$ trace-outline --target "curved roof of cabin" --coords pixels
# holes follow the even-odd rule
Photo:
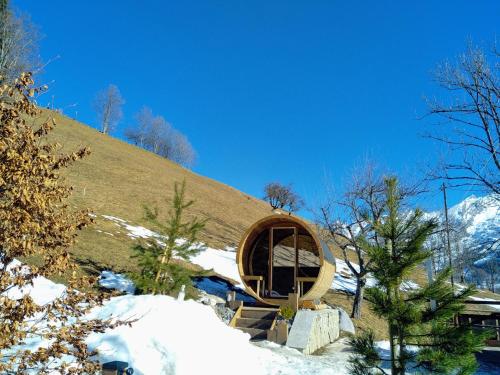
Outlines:
[[[238,253],[245,251],[242,247],[246,247],[249,239],[252,235],[256,235],[260,233],[265,229],[274,225],[292,223],[301,227],[310,234],[321,247],[320,251],[324,260],[334,265],[336,264],[334,256],[327,244],[322,240],[316,230],[313,229],[311,225],[305,222],[305,221],[294,216],[282,214],[275,214],[268,216],[261,219],[255,223],[247,230],[238,247]],[[237,256],[237,260],[240,260],[239,256]]]

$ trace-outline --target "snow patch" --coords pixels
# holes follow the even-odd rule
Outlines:
[[[408,280],[404,280],[406,281],[403,281],[401,286],[400,287],[401,290],[404,291],[409,291],[416,290],[420,289],[420,286],[416,283],[414,281]]]
[[[133,282],[128,278],[124,275],[115,273],[111,271],[102,271],[100,275],[99,281],[99,285],[105,288],[110,289],[121,291],[127,294],[135,294],[135,286]]]
[[[102,217],[111,221],[123,223],[126,223],[126,221],[120,218],[114,217],[115,216],[106,215],[102,215]]]
[[[191,262],[200,266],[205,269],[213,269],[216,273],[235,281],[239,286],[243,286],[243,284],[238,271],[236,263],[236,253],[222,250],[218,250],[207,247],[197,255],[191,258]]]
[[[145,239],[154,237],[155,238],[161,238],[157,233],[150,230],[141,226],[134,226],[129,224],[123,219],[107,215],[102,215],[102,217],[108,220],[112,221],[117,225],[127,230],[127,236],[128,236],[134,239],[141,238]]]
[[[336,271],[334,280],[330,289],[341,290],[354,294],[355,294],[357,282],[355,277],[344,260],[336,258]],[[375,279],[369,275],[367,278],[366,286],[370,287],[375,285]],[[359,265],[351,262],[352,266],[359,272]]]
[[[14,287],[8,290],[4,295],[11,299],[19,299],[28,294],[33,300],[35,304],[42,306],[49,303],[62,296],[66,289],[65,285],[55,283],[41,276],[37,276],[33,281],[33,285],[22,287],[24,288]],[[13,260],[6,269],[8,270],[22,265],[22,263],[17,260]],[[29,266],[23,266],[23,268],[27,267]]]

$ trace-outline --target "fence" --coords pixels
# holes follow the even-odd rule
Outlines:
[[[470,326],[474,329],[481,330],[488,329],[493,331],[493,336],[485,343],[489,346],[493,346],[500,347],[500,311],[489,311],[484,309],[482,310],[470,311],[459,314],[456,318],[456,323],[461,326]],[[500,306],[500,301],[488,301],[470,300],[466,301],[466,305],[481,305]]]

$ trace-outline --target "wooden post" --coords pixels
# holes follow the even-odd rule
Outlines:
[[[271,227],[269,230],[270,235],[269,236],[269,252],[268,281],[268,288],[269,294],[270,296],[272,291],[273,265],[273,256],[274,236],[273,231],[274,233],[274,228]]]
[[[236,292],[234,291],[228,291],[227,293],[225,306],[228,307],[233,310],[237,310],[239,307],[243,305],[243,301],[237,301],[236,298]]]
[[[283,345],[286,343],[288,336],[288,325],[286,321],[282,320],[278,321],[277,321],[275,326],[267,331],[267,340],[278,344]]]
[[[234,291],[228,291],[226,297],[226,302],[235,301],[236,299],[236,292]]]
[[[236,300],[228,302],[228,307],[232,310],[236,310],[240,307],[243,306],[243,301],[239,301]]]
[[[278,321],[275,328],[277,332],[276,335],[276,343],[283,345],[287,343],[286,342],[288,338],[288,325],[286,321]]]
[[[288,304],[291,309],[295,312],[298,311],[299,307],[299,297],[298,293],[289,293],[288,296]]]
[[[294,227],[294,247],[295,257],[294,278],[294,292],[298,294],[300,298],[300,288],[298,285],[297,280],[299,268],[299,256],[298,251],[299,253],[298,246],[298,232],[297,227]]]

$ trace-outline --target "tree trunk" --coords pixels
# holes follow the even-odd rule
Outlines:
[[[358,278],[356,288],[351,317],[357,319],[361,318],[361,310],[363,299],[364,289],[366,282],[363,278]]]
[[[402,327],[398,327],[398,347],[397,354],[398,358],[399,374],[405,374],[406,372],[406,351],[404,343],[404,332]]]
[[[395,338],[395,328],[392,322],[393,321],[389,321],[389,326],[388,324],[389,330],[390,354],[391,356],[391,374],[396,375],[398,374],[398,371],[396,355],[396,346],[394,342]]]
[[[163,266],[165,263],[169,263],[169,258],[171,258],[167,256],[168,254],[168,248],[165,248],[164,252],[161,257],[159,266],[156,274],[155,281],[156,284],[159,282],[160,278],[162,275],[163,270]],[[157,285],[156,285],[155,285],[153,289],[152,294],[155,295],[156,293],[156,289]]]

